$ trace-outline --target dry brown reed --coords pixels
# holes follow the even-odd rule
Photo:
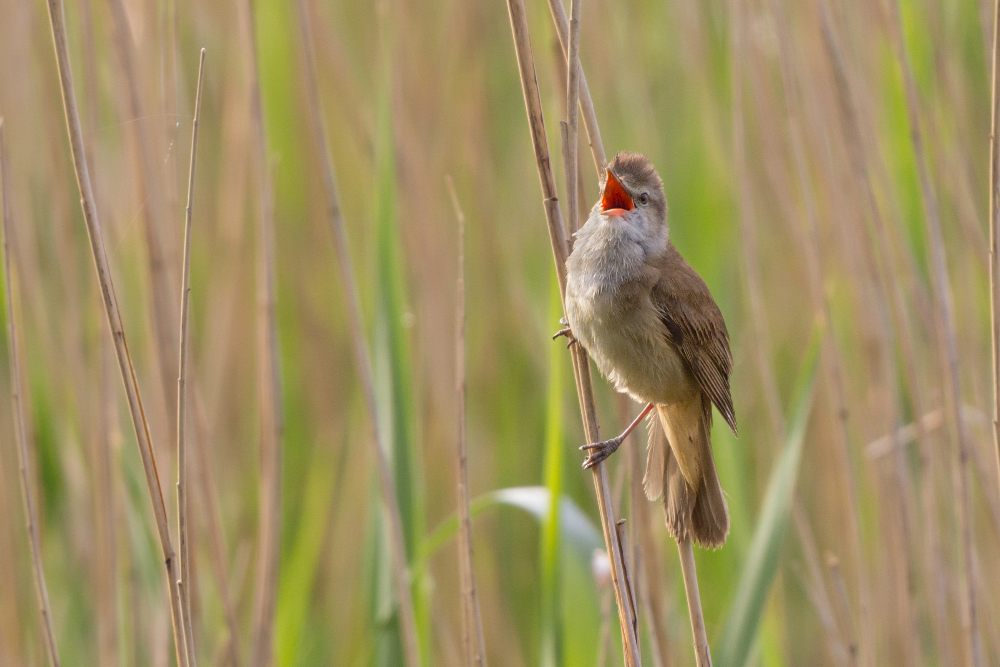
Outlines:
[[[997,136],[998,113],[1000,113],[1000,97],[998,97],[998,83],[1000,83],[1000,71],[998,71],[998,54],[1000,54],[1000,0],[994,0],[994,20],[993,45],[991,63],[991,124],[990,147],[989,184],[990,197],[988,206],[989,220],[989,264],[993,398],[993,439],[997,465],[998,483],[1000,485],[1000,143]]]
[[[39,530],[27,442],[27,437],[22,399],[21,377],[14,310],[10,246],[10,230],[12,211],[8,186],[8,165],[6,161],[5,132],[4,118],[0,118],[0,213],[3,217],[2,237],[7,314],[8,346],[11,374],[12,402],[16,433],[19,472],[25,521],[31,552],[35,591],[40,614],[46,652],[53,667],[58,667],[61,663],[53,623],[52,614],[42,560]]]
[[[689,613],[694,643],[695,659],[697,667],[711,667],[712,663],[701,606],[697,575],[692,546],[689,539],[678,540],[678,547],[685,591],[688,602]]]
[[[178,473],[177,493],[178,503],[179,561],[182,581],[184,585],[182,598],[185,642],[189,665],[193,667],[197,665],[191,615],[191,600],[190,547],[188,501],[188,471],[186,434],[187,424],[187,395],[186,388],[189,327],[191,238],[197,147],[202,96],[205,57],[206,51],[202,47],[200,54],[191,145],[187,201],[185,211],[179,343],[177,402],[177,451]]]
[[[566,139],[564,143],[564,158],[565,180],[568,220],[568,233],[571,238],[579,225],[580,196],[579,183],[579,164],[578,155],[580,78],[580,26],[582,11],[582,0],[571,0],[571,17],[569,23],[569,42],[566,53],[567,72]]]
[[[588,135],[588,139],[597,172],[601,173],[607,163],[599,129],[597,122],[595,110],[585,75],[580,67],[578,74],[579,78],[578,87],[579,104],[583,114],[584,125]],[[548,0],[549,7],[561,46],[564,52],[570,54],[570,26],[561,0]],[[579,15],[576,20],[579,23]]]
[[[157,471],[152,441],[122,323],[95,202],[83,144],[83,135],[73,82],[68,52],[63,4],[61,0],[48,0],[47,5],[74,168],[81,199],[81,204],[109,326],[124,387],[154,514],[154,518],[166,572],[175,651],[179,667],[188,667],[182,636],[182,616],[178,590],[176,583],[178,578],[176,555],[171,542],[166,506]]]
[[[305,0],[297,0],[298,19],[302,44],[302,53],[306,70],[306,88],[311,129],[319,152],[327,207],[326,211],[333,238],[342,284],[348,303],[348,314],[356,364],[372,430],[372,445],[375,456],[382,498],[389,516],[390,546],[405,657],[408,667],[416,667],[422,663],[411,594],[403,526],[390,465],[383,450],[370,354],[364,334],[359,292],[349,249],[335,178],[333,164],[328,152],[329,143],[318,92],[318,80]]]
[[[466,302],[465,279],[465,219],[451,175],[446,175],[446,183],[458,223],[458,252],[459,264],[456,300],[456,374],[457,436],[456,465],[459,526],[458,546],[463,603],[463,639],[464,657],[467,664],[483,666],[487,663],[473,562],[473,542],[468,474],[466,416],[467,389],[466,372]]]
[[[543,203],[561,296],[565,299],[568,246],[553,174],[530,42],[524,6],[522,0],[508,0],[507,5],[510,18],[522,89],[543,197]],[[633,592],[628,588],[624,564],[615,525],[613,503],[605,464],[602,462],[592,468],[605,542],[612,564],[612,578],[619,615],[627,666],[638,667],[641,663],[633,607]],[[588,356],[580,345],[572,345],[575,378],[587,442],[598,442],[600,438]]]

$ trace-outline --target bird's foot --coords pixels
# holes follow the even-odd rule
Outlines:
[[[588,456],[583,463],[583,468],[589,469],[608,458],[619,448],[622,443],[624,438],[620,435],[608,440],[596,443],[581,446],[579,449],[587,452]]]
[[[571,326],[565,326],[553,335],[552,339],[555,340],[564,335],[568,339],[567,348],[571,347],[573,344],[578,342],[576,338],[573,334]],[[560,324],[568,325],[568,323],[564,318],[560,318]]]

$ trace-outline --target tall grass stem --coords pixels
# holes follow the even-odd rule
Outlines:
[[[181,575],[185,594],[182,598],[185,642],[190,667],[197,666],[194,643],[190,596],[194,593],[190,577],[190,541],[189,537],[187,445],[186,438],[187,396],[186,392],[189,316],[191,241],[197,146],[199,129],[205,58],[206,51],[202,47],[200,54],[191,146],[187,200],[185,211],[184,240],[181,293],[177,402],[177,450],[178,472],[177,495],[178,501],[179,558]]]
[[[697,667],[711,667],[712,663],[703,614],[701,606],[696,569],[691,541],[687,539],[677,541],[686,596],[688,601],[689,614],[694,642],[695,659]]]
[[[566,279],[567,239],[558,200],[528,32],[527,20],[522,0],[507,1],[523,94],[542,192],[546,218],[561,295],[565,299]],[[612,564],[612,578],[622,631],[626,666],[639,667],[641,661],[631,604],[632,595],[629,591],[615,527],[614,510],[606,467],[603,462],[592,468],[606,547]],[[600,439],[588,356],[580,345],[572,346],[576,382],[587,441],[597,443]]]
[[[0,117],[0,196],[3,220],[2,228],[8,335],[13,409],[16,430],[19,470],[26,525],[31,551],[36,597],[41,618],[45,648],[52,666],[59,667],[61,663],[53,625],[52,614],[42,560],[38,521],[33,491],[22,398],[22,390],[16,327],[14,315],[10,242],[10,228],[12,213],[8,180],[8,167],[6,155],[4,118]]]
[[[446,182],[458,224],[458,271],[456,301],[456,389],[457,435],[456,464],[459,527],[459,560],[462,579],[463,615],[463,646],[467,663],[475,667],[484,667],[486,663],[485,646],[473,562],[473,546],[468,473],[466,416],[467,391],[466,372],[466,301],[465,278],[465,219],[451,175],[446,175]]]
[[[998,483],[1000,483],[1000,143],[997,136],[998,129],[997,125],[1000,112],[1000,100],[998,96],[1000,85],[1000,70],[998,70],[998,56],[1000,52],[1000,0],[994,0],[994,28],[993,39],[991,88],[991,116],[989,186],[990,195],[989,208],[989,258],[993,396],[993,436],[997,462]]]
[[[108,323],[111,333],[152,506],[163,562],[165,566],[176,657],[179,667],[188,667],[183,643],[181,609],[176,581],[178,577],[176,555],[171,541],[166,506],[158,475],[151,437],[132,361],[127,344],[95,202],[86,159],[81,125],[69,58],[63,0],[47,0],[47,5],[73,162],[86,226]]]

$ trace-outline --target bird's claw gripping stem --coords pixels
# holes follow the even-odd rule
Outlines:
[[[555,340],[564,335],[568,340],[567,349],[573,345],[573,344],[578,342],[574,335],[570,326],[565,326],[553,335],[552,339]],[[560,324],[566,324],[565,319],[560,319]]]
[[[587,452],[588,456],[583,463],[583,468],[590,468],[606,459],[617,450],[628,436],[638,425],[654,408],[654,403],[648,403],[640,413],[629,425],[622,433],[614,438],[600,442],[581,446],[579,449]]]
[[[588,453],[587,457],[583,463],[583,468],[588,469],[603,461],[613,454],[621,445],[624,438],[620,435],[611,439],[596,443],[582,445],[579,449]]]

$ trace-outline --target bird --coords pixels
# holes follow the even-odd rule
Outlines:
[[[612,454],[644,418],[651,414],[644,491],[650,502],[662,498],[667,528],[677,541],[690,539],[704,548],[721,548],[729,532],[730,521],[727,503],[717,473],[710,440],[713,404],[736,436],[738,432],[729,381],[733,364],[726,321],[703,279],[684,259],[670,240],[667,202],[661,177],[646,155],[625,151],[615,154],[600,180],[601,194],[584,225],[575,233],[572,250],[567,262],[565,328],[555,335],[568,335],[571,344],[580,343],[613,386],[646,406],[624,432],[612,439],[580,447],[589,453],[583,467],[592,467]]]

